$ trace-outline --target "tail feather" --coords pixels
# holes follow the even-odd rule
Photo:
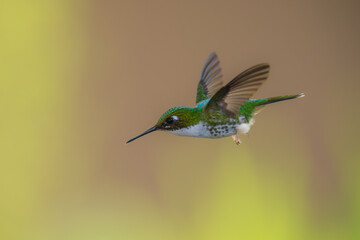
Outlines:
[[[303,93],[299,94],[289,95],[273,97],[260,99],[252,99],[248,100],[247,104],[243,105],[240,109],[240,115],[245,115],[246,118],[249,119],[254,115],[258,114],[267,104],[293,99],[298,98],[304,97],[306,95]]]
[[[299,94],[289,95],[282,96],[272,97],[260,100],[258,105],[256,106],[261,106],[277,102],[287,100],[298,98],[304,97],[306,95],[303,93]]]

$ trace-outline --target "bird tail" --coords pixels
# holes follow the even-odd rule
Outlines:
[[[262,99],[260,100],[258,105],[256,106],[261,106],[277,102],[287,100],[298,98],[304,97],[306,95],[303,93],[299,94],[289,95],[273,97]]]
[[[256,102],[255,104],[254,115],[258,114],[265,106],[265,105],[273,103],[287,100],[304,97],[306,95],[303,93],[299,94],[289,95],[273,97],[262,99],[255,100]]]

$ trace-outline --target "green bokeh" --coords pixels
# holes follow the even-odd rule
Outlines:
[[[360,56],[358,17],[358,4],[347,1],[343,3],[315,4],[299,1],[293,6],[278,2],[271,11],[265,2],[259,5],[233,2],[186,5],[182,2],[149,4],[145,2],[115,1],[5,1],[0,4],[0,103],[2,115],[0,122],[0,239],[277,239],[360,239],[360,187],[358,138],[360,114],[357,99]],[[155,133],[128,145],[123,144],[130,137],[151,126],[165,108],[194,102],[196,85],[193,75],[200,73],[201,57],[215,47],[229,56],[247,43],[253,42],[254,53],[240,59],[233,57],[222,62],[229,79],[231,69],[260,60],[262,55],[275,63],[274,75],[278,77],[265,85],[260,94],[273,95],[306,92],[305,98],[269,107],[260,114],[250,136],[244,136],[242,145],[238,147],[229,139],[213,140],[175,137],[164,133]],[[229,37],[215,36],[210,26],[205,26],[208,11],[214,16],[219,12],[219,31]],[[249,25],[247,32],[252,38],[233,30],[244,22]],[[258,24],[250,19],[260,13],[264,18]],[[295,61],[292,65],[281,75],[281,66]],[[266,32],[270,40],[255,41]],[[304,80],[282,80],[291,75]],[[268,32],[267,23],[273,26],[274,35]],[[245,41],[240,43],[228,42],[233,38]],[[164,58],[175,53],[183,56],[175,56],[169,60]],[[179,90],[172,90],[172,85],[179,85]],[[234,15],[240,8],[243,15]],[[289,18],[289,25],[280,16]],[[191,75],[193,79],[179,81]],[[206,35],[210,42],[203,42]]]

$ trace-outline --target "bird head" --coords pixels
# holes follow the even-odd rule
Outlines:
[[[157,123],[153,127],[133,138],[125,143],[129,143],[147,134],[158,130],[167,131],[173,131],[188,127],[195,124],[200,121],[199,116],[200,116],[199,112],[196,108],[182,107],[173,107],[164,113],[159,119]]]

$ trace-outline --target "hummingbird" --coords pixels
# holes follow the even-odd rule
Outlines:
[[[241,134],[248,134],[250,128],[254,123],[254,116],[266,105],[277,102],[287,100],[298,98],[305,96],[304,93],[258,99],[252,99],[253,95],[266,80],[268,78],[270,67],[268,63],[262,63],[249,68],[238,75],[224,86],[222,83],[222,75],[220,65],[217,54],[213,52],[207,58],[202,69],[197,89],[196,102],[196,107],[189,107],[179,106],[171,108],[162,115],[153,127],[126,142],[129,143],[149,133],[159,130],[169,132],[181,136],[185,136],[207,138],[221,138],[231,136],[237,145],[241,144],[240,137]]]

